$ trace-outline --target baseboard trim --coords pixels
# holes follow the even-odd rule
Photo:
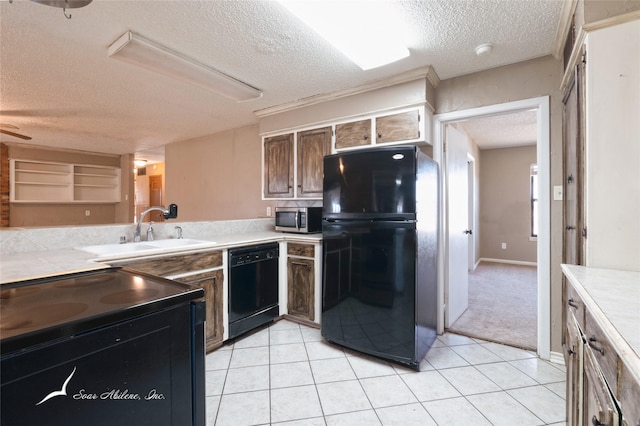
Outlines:
[[[483,262],[503,263],[508,264],[512,264],[530,266],[537,266],[537,262],[520,261],[514,260],[499,259],[489,258],[480,258],[477,263],[476,266],[480,263]]]
[[[550,356],[549,361],[553,363],[561,365],[565,365],[565,362],[563,353],[557,352],[552,352],[554,351],[550,352]]]

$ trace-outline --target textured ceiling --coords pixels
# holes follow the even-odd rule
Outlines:
[[[203,0],[141,1],[95,0],[84,8],[68,10],[73,19],[65,19],[62,10],[23,0],[1,0],[0,8],[0,122],[18,126],[20,131],[33,137],[32,144],[118,154],[137,152],[257,122],[254,111],[318,95],[355,87],[431,64],[442,79],[552,54],[563,0],[411,0],[395,1],[403,14],[410,57],[377,69],[362,71],[274,2],[250,0],[238,1]],[[107,57],[107,47],[127,30],[131,30],[261,89],[265,93],[261,99],[238,103],[189,85]],[[477,45],[488,42],[496,45],[492,55],[477,57],[473,50]],[[22,142],[14,137],[1,135],[0,142]]]
[[[537,142],[537,111],[523,111],[479,118],[459,123],[480,149],[489,149],[509,147],[529,145],[535,145]]]

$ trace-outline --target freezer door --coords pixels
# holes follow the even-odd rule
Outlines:
[[[327,156],[324,160],[323,205],[323,218],[377,218],[414,220],[416,211],[416,148],[412,146],[390,147]]]
[[[416,238],[415,223],[405,222],[366,222],[325,222],[323,229],[323,256],[322,335],[330,341],[367,353],[410,364],[415,356],[415,260]]]

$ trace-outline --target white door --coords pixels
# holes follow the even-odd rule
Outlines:
[[[447,198],[448,225],[447,230],[447,280],[445,294],[445,327],[450,327],[464,312],[468,306],[468,271],[469,247],[468,227],[469,223],[468,196],[467,136],[450,125],[446,125],[445,134],[445,143]]]

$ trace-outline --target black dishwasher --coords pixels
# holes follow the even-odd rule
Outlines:
[[[234,338],[252,329],[267,323],[279,316],[278,295],[278,263],[279,253],[278,242],[260,245],[230,249],[228,253],[229,263],[228,297],[229,323],[229,338]]]

